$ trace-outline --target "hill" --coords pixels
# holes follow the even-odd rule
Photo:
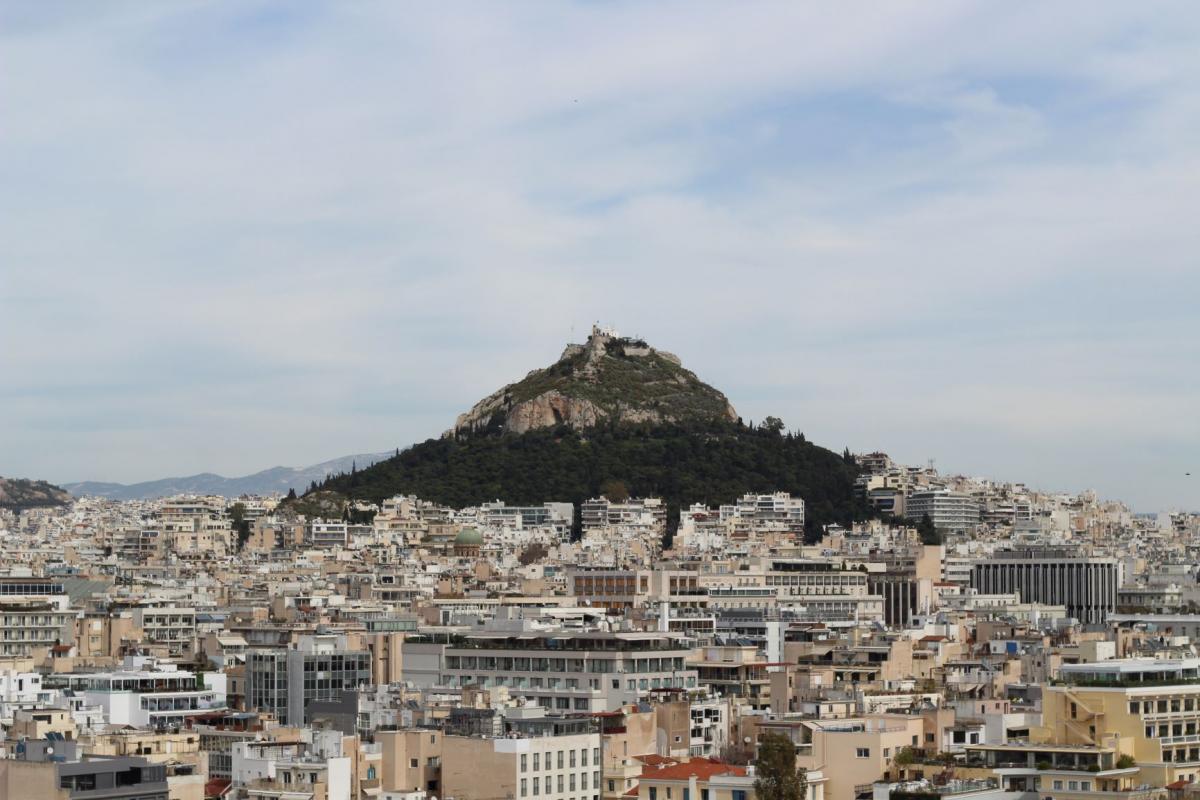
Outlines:
[[[481,433],[524,433],[528,431],[565,425],[580,431],[604,424],[634,424],[643,423],[685,425],[702,424],[716,420],[737,421],[737,414],[723,393],[696,378],[674,355],[654,349],[642,340],[619,336],[616,332],[596,327],[585,344],[569,344],[558,361],[548,367],[530,372],[524,379],[501,388],[458,417],[449,437]]]
[[[369,466],[391,455],[387,453],[351,455],[304,467],[275,467],[244,476],[229,478],[211,473],[204,473],[183,477],[175,477],[131,484],[109,483],[91,481],[65,484],[64,488],[76,497],[93,496],[122,500],[153,499],[181,494],[218,495],[229,497],[247,495],[286,494],[289,490],[304,491],[314,482],[320,482],[332,475]]]
[[[0,477],[0,508],[17,511],[37,507],[51,507],[65,505],[71,501],[71,496],[61,488],[44,481]]]
[[[499,499],[516,504],[539,504],[546,501],[580,501],[598,495],[613,482],[621,482],[631,496],[662,496],[669,504],[669,519],[676,522],[679,509],[698,502],[712,505],[727,503],[747,492],[786,491],[805,499],[809,533],[815,536],[823,524],[865,518],[870,510],[854,498],[853,485],[858,469],[844,457],[806,441],[803,435],[784,433],[778,425],[756,427],[715,419],[705,424],[613,424],[580,430],[567,426],[529,430],[522,434],[465,435],[425,441],[367,469],[332,477],[320,486],[320,497],[377,501],[403,492],[453,506],[466,506]]]

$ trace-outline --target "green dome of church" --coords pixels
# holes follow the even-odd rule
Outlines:
[[[482,545],[483,541],[482,535],[475,527],[464,527],[457,535],[454,541],[454,545]]]

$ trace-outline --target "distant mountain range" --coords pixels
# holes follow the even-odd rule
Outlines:
[[[349,473],[354,466],[361,470],[394,454],[390,452],[351,455],[304,467],[274,467],[247,476],[229,478],[209,472],[183,477],[175,477],[131,484],[125,484],[89,481],[63,484],[63,488],[76,497],[95,496],[121,500],[153,499],[181,494],[218,495],[229,497],[251,494],[287,493],[290,488],[303,493],[315,480],[318,484],[342,472]]]

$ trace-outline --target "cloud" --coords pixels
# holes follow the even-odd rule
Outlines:
[[[1091,4],[912,3],[850,8],[803,4],[656,3],[417,7],[377,3],[325,6],[260,2],[234,5],[44,4],[1,12],[3,145],[0,149],[0,366],[2,471],[56,478],[140,479],[209,469],[231,473],[387,448],[436,434],[476,398],[552,359],[596,318],[651,338],[726,391],[746,417],[775,413],[831,446],[892,449],[899,456],[1021,479],[1035,472],[1051,487],[1082,488],[1082,480],[1140,507],[1200,506],[1198,489],[1123,469],[1118,456],[1157,441],[1165,472],[1186,472],[1200,436],[1194,414],[1199,323],[1187,300],[1200,286],[1195,265],[1200,76],[1192,47],[1200,17],[1189,4],[1098,8]],[[1091,452],[1100,471],[1027,454],[1044,449]]]

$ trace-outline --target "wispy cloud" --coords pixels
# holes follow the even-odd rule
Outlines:
[[[555,357],[564,339],[599,318],[651,338],[727,391],[748,418],[774,413],[831,446],[882,447],[902,457],[1072,489],[1088,484],[1143,508],[1200,504],[1200,485],[1183,478],[1199,445],[1200,320],[1195,310],[1200,114],[1200,66],[1193,53],[1200,17],[1191,5],[917,3],[855,6],[697,3],[424,6],[264,3],[28,5],[0,10],[0,371],[0,472],[65,479],[137,479],[209,469],[231,473],[389,447],[436,434],[473,399]]]

